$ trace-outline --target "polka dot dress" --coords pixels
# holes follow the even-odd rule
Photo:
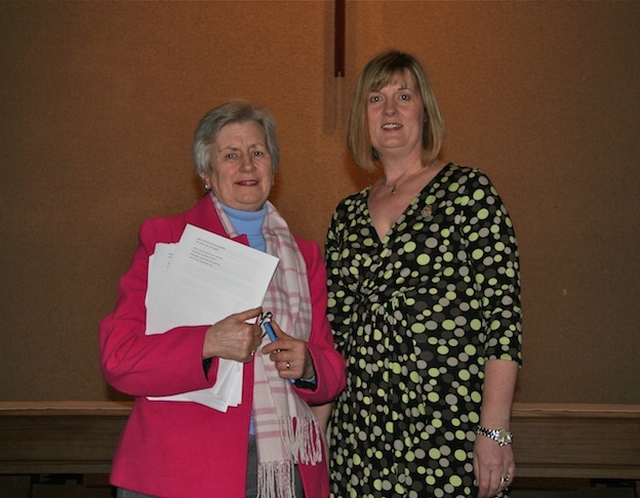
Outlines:
[[[337,401],[332,417],[330,435],[332,496],[338,497],[477,497],[472,464],[473,447],[482,394],[483,366],[487,359],[521,360],[521,320],[518,253],[511,221],[492,183],[480,170],[448,164],[412,202],[383,240],[378,239],[367,209],[368,188],[343,200],[335,211],[328,234],[326,252],[329,292],[329,314],[338,347],[348,362],[348,385]]]

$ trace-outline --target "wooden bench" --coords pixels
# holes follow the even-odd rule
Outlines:
[[[116,445],[131,410],[131,403],[103,402],[0,402],[0,474],[58,474],[67,473],[88,474],[109,473]]]
[[[620,479],[636,481],[636,495],[640,497],[640,405],[547,404],[515,403],[513,410],[512,426],[518,478],[553,478]],[[107,402],[0,402],[0,474],[108,474],[117,441],[131,409],[131,403]]]
[[[547,404],[516,403],[513,408],[512,425],[518,477],[542,477],[608,479],[627,479],[640,481],[640,405]]]

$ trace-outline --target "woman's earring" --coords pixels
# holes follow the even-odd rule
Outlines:
[[[205,191],[205,192],[210,190],[210,189],[209,185],[205,183],[203,186]]]

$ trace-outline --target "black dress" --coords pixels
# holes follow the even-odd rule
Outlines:
[[[347,387],[338,399],[331,418],[331,476],[333,497],[456,497],[477,496],[472,463],[475,428],[480,419],[484,362],[491,359],[521,360],[521,316],[518,251],[511,220],[490,180],[479,170],[448,164],[417,196],[382,241],[375,232],[368,210],[368,188],[343,200],[335,210],[327,238],[326,253],[329,293],[329,315],[338,349],[348,362]]]

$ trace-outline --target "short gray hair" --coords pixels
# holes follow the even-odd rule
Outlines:
[[[210,151],[211,147],[216,140],[221,129],[228,124],[253,121],[260,125],[265,132],[266,147],[272,163],[272,175],[276,172],[279,161],[279,148],[277,142],[274,118],[268,109],[258,109],[249,102],[244,100],[231,100],[207,112],[198,124],[194,136],[191,153],[196,175],[211,174],[211,158]]]

